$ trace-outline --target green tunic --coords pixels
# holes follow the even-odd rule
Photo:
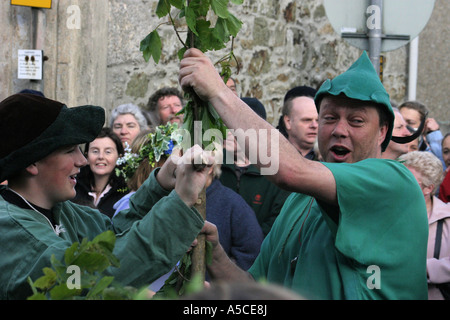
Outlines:
[[[395,161],[376,159],[369,159],[353,164],[324,163],[332,172],[336,182],[339,207],[339,216],[337,224],[325,212],[324,207],[311,197],[300,194],[292,194],[287,200],[271,231],[263,243],[260,254],[249,271],[255,279],[262,279],[281,284],[311,299],[427,299],[426,260],[428,230],[426,208],[423,195],[414,177],[404,165]]]
[[[67,201],[56,205],[53,209],[54,220],[63,226],[66,231],[57,236],[44,216],[32,210],[23,209],[0,198],[0,299],[25,299],[32,294],[27,278],[31,277],[33,281],[43,275],[42,268],[51,266],[50,259],[53,253],[61,262],[65,251],[74,242],[80,242],[84,238],[90,240],[104,231],[113,230],[117,237],[114,252],[121,262],[120,268],[111,267],[106,271],[124,285],[131,285],[139,288],[150,283],[169,271],[185,253],[203,226],[203,220],[197,211],[186,206],[175,191],[169,192],[163,189],[155,179],[155,170],[138,191],[131,197],[130,208],[119,213],[112,221],[105,215],[96,210]]]

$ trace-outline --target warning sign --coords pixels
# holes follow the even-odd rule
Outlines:
[[[11,5],[16,5],[34,7],[51,9],[51,0],[11,0]]]
[[[42,80],[43,76],[43,50],[18,50],[18,79]]]

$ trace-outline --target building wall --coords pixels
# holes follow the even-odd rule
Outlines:
[[[143,106],[154,91],[164,86],[178,86],[178,60],[176,53],[181,46],[172,28],[166,24],[159,27],[163,43],[163,54],[157,66],[152,60],[145,62],[139,49],[140,41],[162,21],[154,14],[158,0],[52,0],[52,9],[33,9],[25,7],[11,6],[9,1],[0,1],[0,100],[26,87],[42,90],[48,97],[64,102],[69,106],[88,104],[100,105],[106,109],[108,117],[111,109],[120,104],[130,102]],[[245,23],[234,44],[234,52],[240,64],[240,73],[232,75],[237,79],[240,95],[258,97],[266,107],[269,122],[276,125],[285,92],[295,85],[307,85],[316,87],[325,80],[345,71],[361,54],[360,50],[350,46],[336,34],[327,19],[322,1],[308,0],[245,0],[242,6],[232,6],[231,11]],[[441,121],[450,120],[447,107],[449,76],[440,70],[448,70],[448,42],[439,39],[448,39],[448,2],[437,0],[433,16],[420,38],[418,89],[417,98],[429,106],[434,116]],[[383,81],[394,102],[400,103],[407,98],[408,68],[408,45],[394,51],[383,53],[386,62],[383,70]],[[48,59],[45,64],[43,81],[33,82],[17,79],[17,49],[42,48]],[[207,53],[215,61],[229,51]],[[79,27],[75,24],[77,14],[69,8],[79,8]],[[181,29],[184,22],[179,21]]]

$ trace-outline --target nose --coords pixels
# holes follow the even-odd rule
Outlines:
[[[78,153],[77,151],[75,162],[75,166],[79,167],[83,167],[87,165],[88,163],[87,159],[86,158],[83,154],[79,148],[78,149]]]
[[[181,109],[181,107],[174,105],[172,105],[171,108],[171,113],[174,114],[178,113]]]
[[[332,135],[339,138],[345,137],[349,136],[348,135],[347,123],[343,120],[338,120],[336,123],[334,128],[332,132]]]
[[[404,136],[405,137],[410,135],[410,133],[408,129],[407,130],[406,126],[403,126],[402,129],[401,136]]]
[[[125,135],[125,134],[129,133],[128,128],[126,126],[122,126],[124,127],[121,127],[120,132],[121,135]]]

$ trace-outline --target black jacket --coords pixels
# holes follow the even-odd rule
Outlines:
[[[126,194],[129,192],[126,184],[123,178],[117,177],[113,171],[109,184],[111,185],[111,189],[101,198],[97,206],[94,205],[94,198],[88,194],[91,190],[90,176],[93,176],[88,165],[82,168],[80,173],[77,177],[77,183],[75,188],[76,192],[76,197],[71,201],[79,204],[84,205],[99,209],[103,213],[111,218],[115,212],[113,205]]]

